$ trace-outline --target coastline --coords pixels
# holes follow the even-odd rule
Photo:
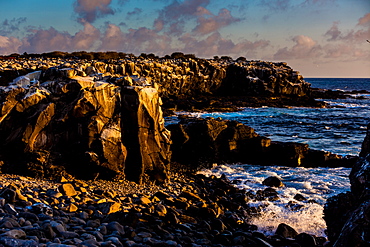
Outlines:
[[[38,176],[46,178],[48,174],[60,180],[56,183],[46,183],[30,178],[11,176],[13,183],[5,183],[1,191],[4,217],[1,223],[6,228],[0,240],[7,246],[11,243],[47,246],[60,245],[95,245],[108,246],[112,243],[117,246],[192,246],[243,245],[249,243],[266,246],[284,244],[288,246],[310,241],[317,246],[322,246],[328,241],[324,237],[301,233],[284,224],[279,225],[274,236],[267,236],[257,231],[257,227],[250,224],[250,219],[259,215],[259,208],[248,205],[249,200],[274,200],[280,196],[273,187],[248,193],[235,187],[225,177],[221,178],[174,174],[176,163],[168,167],[170,139],[163,135],[162,110],[156,110],[161,101],[156,98],[153,109],[149,111],[147,100],[158,90],[164,98],[164,107],[169,111],[183,109],[193,110],[232,111],[241,106],[261,107],[266,105],[279,107],[302,106],[325,106],[313,97],[311,89],[298,73],[285,64],[259,61],[247,62],[221,62],[219,68],[212,62],[201,60],[191,60],[193,69],[199,73],[202,67],[204,75],[190,79],[183,79],[180,83],[169,80],[159,87],[150,78],[157,70],[150,71],[148,78],[137,75],[156,63],[139,59],[138,66],[130,62],[121,67],[114,63],[97,62],[81,69],[81,64],[48,68],[40,72],[36,71],[14,80],[12,87],[0,89],[7,97],[1,99],[14,105],[9,108],[3,107],[6,111],[1,121],[12,120],[4,126],[11,134],[23,129],[25,133],[21,141],[25,142],[27,152],[36,150],[37,155],[25,166]],[[83,170],[96,180],[76,180],[62,169],[58,170],[53,162],[55,157],[66,157],[68,152],[47,160],[49,153],[53,155],[58,151],[48,138],[55,134],[53,126],[62,126],[71,119],[72,124],[93,131],[87,135],[80,131],[72,141],[88,139],[86,149],[77,154],[88,154],[90,159]],[[144,148],[148,142],[141,139],[147,132],[137,134],[135,124],[130,141],[123,142],[117,135],[123,126],[120,122],[122,115],[130,116],[132,109],[137,110],[137,116],[143,117],[148,133],[155,128],[166,141],[166,147],[162,147],[163,141],[158,141],[160,149],[166,149],[166,154],[155,149],[163,160],[153,165],[150,161],[152,153]],[[254,139],[261,142],[255,148],[263,154],[267,151],[275,155],[287,154],[280,162],[291,162],[293,166],[300,165],[307,152],[307,146],[294,143],[273,143],[274,148],[270,148],[268,138]],[[131,163],[142,163],[141,167],[134,172],[136,184],[123,179],[133,174],[127,169],[122,170],[126,157],[115,160],[108,147],[100,154],[100,147],[115,142],[122,149],[113,151],[121,154],[131,149],[128,145],[139,136],[139,142],[133,146],[145,155]],[[155,112],[156,116],[147,116],[140,106],[127,109],[122,108],[134,101],[123,101],[116,95],[117,91],[124,99],[137,93],[139,101],[150,114]],[[231,84],[234,78],[244,78],[245,73],[255,73],[244,82],[251,91],[239,92],[244,84]],[[30,127],[21,125],[16,131],[11,128],[22,123],[19,112],[25,112],[24,118],[36,123],[30,136]],[[172,79],[182,75],[183,71],[172,73],[168,60],[165,67],[159,66],[163,73],[160,77],[171,75]],[[54,117],[54,105],[63,109],[74,109],[62,118]],[[114,119],[114,126],[110,120],[102,123],[109,132],[91,130],[100,124],[99,119]],[[206,76],[215,76],[219,96],[209,84]],[[187,69],[182,60],[173,60],[173,70]],[[230,153],[235,152],[234,137],[246,134],[242,131],[230,139]],[[76,164],[81,164],[80,160],[69,159],[75,164],[63,163],[78,171]],[[231,77],[220,77],[226,63]],[[48,122],[39,124],[42,114],[51,116]],[[221,127],[210,135],[213,139],[227,127]],[[105,97],[111,92],[114,98],[115,105],[107,105],[111,100]],[[317,152],[319,159],[327,161],[326,152]],[[68,133],[69,129],[59,129],[58,137]],[[100,180],[99,174],[112,176],[110,180]],[[187,138],[186,127],[180,127],[180,134]],[[117,69],[126,69],[128,74],[115,74]],[[323,91],[320,97],[332,95],[333,91]],[[26,181],[38,185],[30,191]],[[18,169],[12,165],[5,163],[4,169]],[[126,96],[118,90],[132,90]],[[345,94],[335,92],[333,97],[341,97]],[[13,147],[17,147],[19,139],[14,138]],[[17,224],[6,216],[17,217]],[[225,123],[207,124],[207,128]],[[334,155],[327,158],[337,160],[342,159]],[[284,86],[275,84],[279,77]],[[159,128],[151,126],[152,122],[160,124]],[[199,81],[202,87],[193,82],[194,78]],[[95,174],[90,166],[100,170]],[[202,167],[193,160],[193,166]],[[66,101],[66,105],[61,104],[60,98]],[[194,135],[205,134],[196,130]],[[270,68],[280,68],[278,73]],[[103,144],[96,145],[97,140]],[[45,153],[37,151],[45,149]],[[276,77],[270,74],[276,72]],[[94,102],[94,97],[100,100]],[[222,91],[226,88],[228,93]],[[213,74],[208,72],[213,69]]]

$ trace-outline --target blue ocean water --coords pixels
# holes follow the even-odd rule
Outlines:
[[[353,98],[335,100],[321,99],[329,104],[330,108],[304,108],[300,107],[286,108],[265,107],[259,108],[245,108],[238,112],[226,113],[184,113],[180,112],[177,114],[190,114],[194,116],[220,118],[239,121],[254,128],[258,134],[268,137],[274,141],[289,141],[309,144],[310,148],[328,151],[343,155],[358,155],[361,149],[361,145],[366,133],[367,125],[370,121],[370,78],[361,79],[313,78],[309,78],[305,80],[311,83],[312,87],[335,90],[350,91],[367,91],[353,94]],[[220,176],[224,173],[230,180],[234,180],[238,187],[253,191],[266,188],[261,182],[269,176],[278,176],[286,186],[277,189],[280,198],[276,201],[249,202],[250,206],[262,206],[262,216],[252,220],[252,223],[258,226],[258,230],[267,234],[273,234],[278,224],[285,223],[296,229],[299,233],[304,232],[318,236],[325,236],[326,223],[323,219],[323,206],[328,198],[342,192],[348,191],[350,187],[348,176],[351,168],[296,168],[280,166],[272,166],[268,167],[245,164],[220,164],[213,169],[200,171],[204,174]],[[317,203],[298,202],[293,197],[298,193],[310,199],[314,199]],[[291,210],[287,205],[292,202],[304,206],[298,210]],[[168,121],[174,121],[169,117]]]
[[[305,143],[309,144],[310,148],[328,151],[342,155],[358,155],[361,149],[361,144],[365,136],[368,122],[370,124],[370,79],[352,79],[312,78],[305,81],[312,83],[312,87],[318,87],[327,89],[351,91],[356,90],[369,90],[369,93],[362,92],[357,94],[352,94],[353,98],[333,100],[322,99],[331,106],[328,108],[306,108],[302,107],[282,108],[269,107],[255,108],[245,108],[238,112],[230,112],[224,113],[220,112],[210,113],[190,113],[192,116],[221,118],[231,120],[235,120],[243,123],[255,129],[259,135],[266,136],[275,141],[294,142]]]
[[[305,78],[305,81],[311,83],[311,87],[314,88],[320,88],[324,89],[337,90],[352,91],[357,90],[355,91],[365,90],[370,92],[370,78]]]

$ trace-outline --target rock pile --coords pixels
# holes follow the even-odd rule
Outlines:
[[[358,162],[353,167],[350,174],[351,192],[343,193],[328,199],[324,209],[325,219],[328,229],[328,237],[334,247],[346,246],[363,247],[370,245],[370,148],[370,125],[368,125],[367,133],[362,146],[362,150]]]
[[[160,105],[161,101],[155,87],[142,81],[136,82],[130,77],[122,78],[113,83],[102,80],[98,77],[85,77],[77,76],[75,69],[49,69],[43,76],[50,79],[43,82],[38,81],[42,73],[34,72],[16,79],[13,85],[6,87],[0,87],[0,159],[6,164],[1,167],[2,172],[27,174],[36,177],[55,177],[68,173],[81,178],[90,179],[98,177],[108,179],[118,175],[124,175],[129,180],[140,182],[142,175],[149,172],[155,180],[162,181],[166,178],[170,156],[170,134],[165,128]]]
[[[258,216],[260,208],[249,206],[249,201],[256,201],[279,196],[273,188],[253,192],[236,189],[226,178],[207,177],[200,175],[185,178],[177,174],[172,175],[165,186],[156,186],[149,184],[141,185],[123,180],[114,182],[98,180],[94,181],[66,180],[59,182],[32,179],[25,177],[0,175],[3,182],[0,186],[0,246],[52,246],[56,247],[75,246],[93,247],[98,246],[178,246],[303,246],[324,246],[325,238],[297,232],[287,224],[280,224],[274,236],[266,236],[258,231],[257,227],[248,223],[250,218]]]
[[[271,165],[315,167],[351,167],[356,161],[358,157],[344,157],[328,152],[310,149],[307,144],[296,143],[292,142],[275,142],[266,137],[260,136],[254,131],[254,129],[239,122],[226,120],[209,118],[205,119],[197,118],[182,118],[178,124],[173,124],[166,126],[171,132],[173,144],[171,145],[172,155],[172,161],[185,165],[192,170],[196,170],[203,167],[207,168],[212,167],[212,163],[243,163],[263,165]]]

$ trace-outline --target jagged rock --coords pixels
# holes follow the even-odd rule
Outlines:
[[[140,86],[117,85],[104,81],[94,81],[94,77],[83,77],[77,76],[68,69],[55,70],[49,74],[67,73],[64,79],[19,87],[0,87],[2,94],[0,98],[0,158],[7,162],[2,168],[4,172],[21,172],[40,177],[60,177],[68,173],[87,179],[104,178],[110,178],[118,174],[126,175],[128,179],[138,182],[142,180],[142,176],[146,171],[153,179],[164,181],[168,169],[170,157],[170,133],[165,128],[160,106],[161,102],[157,90],[150,85]]]
[[[60,78],[72,78],[76,76],[91,76],[99,80],[108,77],[118,79],[127,76],[133,76],[137,78],[136,83],[143,78],[160,83],[159,92],[169,107],[191,109],[191,107],[212,109],[214,104],[218,104],[217,108],[227,108],[223,101],[217,98],[221,96],[237,96],[237,99],[229,101],[233,103],[244,101],[250,104],[262,105],[266,103],[259,102],[252,98],[239,98],[243,96],[265,98],[267,104],[276,104],[276,96],[282,99],[278,105],[283,106],[285,101],[289,104],[296,105],[321,105],[314,101],[311,95],[310,84],[304,81],[299,72],[294,70],[285,63],[277,63],[264,61],[220,60],[188,58],[184,59],[147,59],[131,57],[119,60],[91,61],[75,59],[36,59],[22,64],[18,61],[0,61],[0,68],[2,63],[11,63],[13,68],[4,70],[3,77],[11,81],[20,75],[24,76],[22,80],[18,79],[18,85],[25,85],[31,82],[54,80]],[[39,78],[31,78],[30,71],[34,71],[37,67],[37,73],[42,72]],[[2,68],[8,68],[5,64]],[[269,97],[275,98],[273,101]]]
[[[172,153],[172,160],[178,164],[183,169],[182,165],[186,165],[185,169],[196,170],[204,167],[208,168],[212,167],[213,163],[232,163],[239,162],[263,165],[279,165],[296,167],[301,166],[307,167],[328,166],[334,167],[343,165],[350,166],[354,164],[357,158],[348,158],[326,152],[312,150],[305,144],[290,142],[273,142],[268,138],[260,136],[250,127],[238,122],[211,118],[204,119],[196,118],[181,118],[178,124],[171,124],[166,127],[171,131],[173,143],[171,147]],[[312,155],[319,153],[321,155]]]
[[[70,197],[72,197],[78,194],[77,193],[75,190],[75,189],[72,184],[68,183],[66,183],[59,186],[59,189],[63,195]]]
[[[280,223],[282,224],[279,224],[275,232],[276,235],[279,235],[285,238],[295,238],[298,234],[295,229],[288,225],[284,223]]]
[[[370,176],[370,153],[369,146],[370,134],[369,127],[363,143],[360,158],[352,168],[350,175],[351,191],[346,193],[342,193],[336,196],[329,198],[324,209],[324,218],[328,227],[328,238],[334,247],[345,246],[354,246],[358,247],[363,246],[368,246],[370,242]]]

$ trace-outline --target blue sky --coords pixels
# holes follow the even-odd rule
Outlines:
[[[61,1],[39,0],[14,0],[10,1],[0,0],[0,54],[21,53],[40,53],[58,50],[63,51],[119,51],[136,54],[151,53],[161,56],[177,51],[194,54],[199,57],[207,58],[226,55],[236,58],[243,56],[250,60],[285,61],[294,69],[300,71],[304,77],[370,77],[370,43],[365,41],[370,38],[370,0],[364,0],[214,0],[155,0],[151,1],[141,0],[65,0]]]

